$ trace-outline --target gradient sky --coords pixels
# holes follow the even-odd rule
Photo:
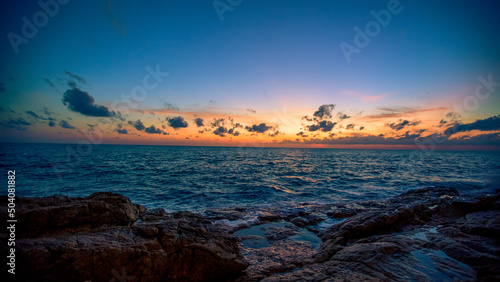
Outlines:
[[[500,148],[500,5],[493,1],[250,1],[68,1],[43,1],[54,13],[49,14],[35,1],[2,1],[0,86],[1,142],[45,142],[72,143],[89,140],[99,143],[130,144],[261,146],[413,148],[421,143],[453,148]],[[376,20],[370,11],[388,10],[390,6],[397,10],[370,40],[347,60],[340,46],[343,42],[355,47],[356,26],[363,30]],[[149,74],[156,69],[167,74],[155,81]],[[37,32],[28,29],[23,17],[30,23],[38,22]],[[144,82],[150,84],[145,95],[136,95]],[[197,126],[195,118],[203,119],[203,126]]]

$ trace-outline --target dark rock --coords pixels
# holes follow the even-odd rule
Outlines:
[[[299,227],[304,227],[308,225],[308,221],[306,219],[299,217],[297,217],[292,219],[289,221]]]
[[[71,198],[58,196],[43,198],[19,198],[18,220],[24,227],[19,229],[18,238],[16,242],[17,252],[18,276],[24,281],[107,281],[125,279],[129,281],[202,281],[213,279],[220,280],[237,275],[248,266],[238,248],[236,239],[226,233],[206,219],[196,214],[188,212],[178,212],[171,217],[158,210],[147,212],[145,208],[131,203],[127,197],[111,193],[97,193],[85,198]],[[143,222],[135,222],[139,217],[147,220]]]
[[[357,210],[357,214],[319,234],[323,241],[318,253],[314,254],[312,263],[305,259],[303,265],[292,271],[264,275],[263,281],[321,281],[325,280],[340,281],[427,281],[431,280],[490,281],[498,280],[500,276],[500,247],[499,243],[500,233],[500,214],[495,205],[499,194],[472,199],[461,197],[455,189],[443,187],[432,187],[408,192],[387,201],[378,203],[364,202],[365,210]],[[337,211],[345,207],[332,205],[329,216],[333,217]],[[285,264],[280,267],[294,266]]]
[[[344,208],[337,208],[335,209],[327,212],[327,215],[331,218],[345,218],[353,216],[357,214],[356,210]]]
[[[141,219],[143,221],[152,221],[156,220],[165,219],[169,217],[169,216],[164,209],[158,208],[156,209],[148,210],[139,214],[139,219]]]

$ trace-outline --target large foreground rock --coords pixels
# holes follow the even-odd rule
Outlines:
[[[85,198],[73,198],[58,196],[42,198],[20,198],[16,200],[19,207],[17,211],[18,223],[16,247],[17,261],[17,275],[24,281],[202,281],[211,279],[220,280],[236,276],[248,266],[237,246],[236,239],[228,235],[210,221],[196,214],[185,212],[168,215],[162,210],[147,211],[144,207],[131,203],[129,199],[119,194],[107,193],[97,193]],[[2,210],[2,217],[6,219],[6,210]],[[2,249],[6,246],[2,241]]]

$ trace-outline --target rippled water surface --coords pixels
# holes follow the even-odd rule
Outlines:
[[[162,207],[168,210],[202,210],[215,207],[239,205],[270,205],[303,202],[316,202],[325,203],[349,200],[382,199],[399,194],[413,188],[444,185],[454,187],[465,193],[497,187],[500,170],[500,152],[435,151],[431,152],[396,150],[299,149],[277,148],[243,148],[101,145],[90,148],[58,144],[0,144],[1,166],[3,170],[16,170],[17,180],[17,195],[22,196],[43,196],[57,194],[73,196],[87,196],[94,192],[107,191],[121,193],[148,207]]]

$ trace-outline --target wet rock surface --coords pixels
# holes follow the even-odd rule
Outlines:
[[[244,275],[236,281],[421,281],[500,281],[500,223],[499,192],[478,196],[461,196],[456,189],[443,187],[433,187],[411,191],[383,202],[365,201],[359,203],[315,205],[304,204],[298,208],[280,210],[272,207],[266,208],[266,218],[272,218],[275,210],[277,221],[260,220],[260,212],[254,213],[253,219],[247,214],[225,222],[232,227],[227,230],[240,238],[240,249],[250,264]],[[318,249],[314,248],[314,242],[303,230],[318,234],[322,241]],[[245,240],[253,236],[260,237],[266,244],[251,245]],[[261,224],[251,226],[255,222]]]
[[[25,281],[199,281],[228,279],[238,275],[248,265],[238,248],[236,240],[210,221],[199,215],[187,212],[168,214],[161,210],[147,211],[144,207],[131,203],[129,199],[121,195],[110,193],[97,193],[85,198],[72,198],[57,196],[42,198],[17,198],[18,209],[17,213],[19,225],[16,243],[18,277]],[[2,210],[2,217],[6,215],[6,210]]]

